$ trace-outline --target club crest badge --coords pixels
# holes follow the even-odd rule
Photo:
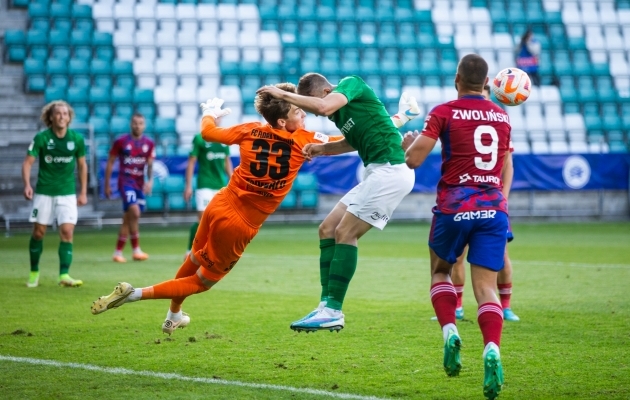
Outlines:
[[[68,142],[67,144],[67,148],[70,152],[71,151],[75,149],[75,143],[73,142]]]

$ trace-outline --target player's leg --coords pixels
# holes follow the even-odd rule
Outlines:
[[[129,229],[127,221],[127,215],[125,211],[123,214],[122,223],[119,229],[118,237],[116,245],[116,248],[112,257],[112,260],[115,262],[123,263],[127,261],[126,260],[123,255],[123,250],[125,246],[128,239],[129,233]]]
[[[136,190],[136,198],[135,203],[131,205],[127,211],[128,215],[128,222],[130,239],[132,246],[132,257],[134,261],[143,261],[148,259],[149,255],[145,253],[141,250],[140,243],[139,222],[141,214],[144,210],[146,204],[143,192],[140,190]]]
[[[191,225],[189,232],[189,239],[187,249],[187,255],[189,254],[192,248],[194,239],[205,209],[212,199],[217,192],[210,189],[198,188],[195,193],[195,199],[196,207],[198,214],[198,220]]]
[[[457,259],[452,269],[451,274],[451,279],[457,295],[457,302],[455,311],[456,319],[462,320],[464,316],[463,304],[462,306],[463,299],[463,295],[465,280],[465,259],[466,251],[464,251]],[[436,321],[437,321],[437,317],[435,316],[430,319]]]
[[[367,167],[364,181],[351,190],[340,202],[348,207],[334,230],[335,244],[333,257],[330,263],[328,282],[328,294],[325,307],[308,318],[297,321],[291,325],[292,329],[298,330],[341,329],[345,325],[344,316],[341,312],[346,293],[357,266],[358,253],[357,242],[372,226],[383,229],[397,206],[412,189],[415,177],[414,172],[403,165],[392,166],[388,164],[382,165],[371,165]],[[336,208],[339,213],[331,214],[331,220],[336,221],[344,207]],[[323,235],[331,235],[330,229],[323,229]]]
[[[506,245],[504,257],[504,268],[498,273],[497,284],[500,299],[503,310],[504,320],[516,322],[521,319],[512,311],[511,307],[512,283],[512,264],[508,252],[508,246]],[[511,228],[511,225],[508,218],[507,242],[510,243],[514,238]]]
[[[203,211],[198,211],[198,216],[197,221],[193,223],[189,229],[189,236],[186,255],[188,255],[191,251],[193,244],[194,239],[199,226],[203,213]]]
[[[452,267],[458,257],[462,255],[466,244],[466,240],[470,226],[469,221],[455,221],[453,216],[434,211],[434,215],[429,236],[429,245],[431,264],[431,285],[430,294],[432,304],[443,334],[444,348],[443,367],[448,376],[458,376],[462,367],[460,353],[462,342],[456,324],[455,310],[457,305],[457,295],[451,279]]]
[[[478,322],[484,341],[484,349],[483,356],[485,373],[483,389],[485,397],[493,399],[497,397],[502,388],[503,380],[503,373],[499,349],[503,324],[503,311],[496,293],[496,283],[498,271],[502,270],[505,247],[505,233],[507,229],[507,214],[497,211],[492,218],[480,219],[475,221],[475,227],[469,238],[469,245],[468,260],[471,265],[471,280],[475,297],[478,304]]]
[[[59,228],[60,242],[58,250],[59,260],[59,277],[58,281],[59,285],[69,287],[78,287],[83,285],[83,281],[78,279],[73,279],[69,274],[70,267],[72,263],[73,253],[73,234],[75,226],[77,222],[78,213],[75,194],[68,196],[57,196],[54,198],[55,202],[55,213]]]
[[[39,285],[39,263],[43,249],[43,241],[47,228],[53,221],[54,216],[52,213],[52,197],[35,193],[33,201],[33,208],[28,221],[33,222],[33,229],[29,244],[30,270],[29,279],[26,284],[27,287],[34,288]]]

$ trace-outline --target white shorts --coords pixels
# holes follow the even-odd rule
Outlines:
[[[201,189],[197,189],[195,195],[196,207],[197,211],[202,212],[204,211],[206,207],[212,199],[220,190],[207,189],[206,187]]]
[[[35,222],[42,225],[51,225],[56,218],[58,225],[68,223],[76,225],[78,217],[77,203],[77,199],[76,195],[55,196],[51,196],[40,194],[34,194],[33,207],[29,220],[31,222]]]
[[[397,207],[405,196],[412,191],[415,181],[415,172],[403,164],[392,165],[387,164],[369,164],[365,170],[363,181],[348,192],[340,201],[347,206],[347,211],[360,219],[381,230],[383,229]]]

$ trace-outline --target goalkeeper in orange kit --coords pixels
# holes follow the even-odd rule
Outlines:
[[[94,302],[91,308],[92,314],[98,314],[130,302],[151,299],[171,299],[170,309],[162,326],[163,332],[170,335],[176,328],[188,326],[191,318],[180,310],[187,296],[207,291],[224,277],[237,263],[246,247],[256,234],[267,217],[276,210],[289,191],[305,159],[302,150],[308,143],[325,143],[332,140],[341,140],[342,136],[334,137],[304,129],[305,112],[300,108],[266,94],[258,94],[255,100],[256,111],[269,123],[253,122],[222,128],[216,126],[216,119],[230,113],[230,109],[220,109],[224,101],[216,98],[200,105],[203,110],[201,133],[204,140],[229,145],[238,144],[240,149],[240,164],[235,170],[227,186],[220,190],[205,209],[189,255],[179,269],[174,279],[148,287],[134,289],[130,283],[120,282],[111,294],[101,297]],[[276,84],[279,89],[295,93],[295,85],[288,83]]]

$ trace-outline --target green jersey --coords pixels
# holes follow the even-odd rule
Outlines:
[[[348,103],[331,115],[329,119],[334,122],[350,145],[357,150],[365,166],[374,163],[389,163],[393,165],[404,163],[404,152],[401,146],[402,136],[394,125],[387,111],[372,89],[359,77],[354,75],[343,78],[332,92],[341,93],[347,97]]]
[[[34,157],[39,158],[39,167],[38,178],[35,193],[53,196],[71,195],[76,193],[75,175],[74,173],[77,159],[86,155],[85,143],[82,135],[75,131],[68,129],[66,135],[62,138],[58,138],[51,129],[47,129],[38,133],[33,140],[28,149],[27,154]]]
[[[229,154],[229,147],[221,143],[209,142],[204,141],[200,133],[193,138],[193,146],[190,155],[196,157],[198,162],[197,183],[197,189],[203,188],[217,190],[223,188],[227,183],[227,175],[225,169],[225,161]]]

